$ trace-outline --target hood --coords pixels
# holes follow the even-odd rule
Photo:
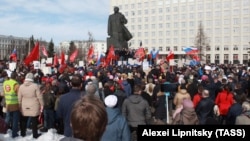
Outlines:
[[[140,95],[136,94],[135,94],[133,95],[132,95],[128,98],[131,103],[136,104],[140,103],[143,99]]]
[[[112,124],[116,119],[119,115],[120,113],[120,109],[118,108],[114,108],[106,107],[106,109],[108,117],[108,124]]]
[[[186,94],[187,92],[187,90],[185,89],[180,89],[179,93],[182,94]]]
[[[35,82],[28,81],[24,81],[24,83],[22,83],[26,86],[29,86],[33,84]]]

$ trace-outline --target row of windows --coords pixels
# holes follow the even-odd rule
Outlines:
[[[9,47],[18,48],[24,48],[26,46],[22,45],[16,45],[4,44],[0,44],[0,48],[11,48]]]
[[[10,43],[15,44],[21,44],[25,41],[21,40],[14,40],[4,39],[0,39],[0,44],[6,43],[6,44]]]
[[[201,11],[196,12],[192,13],[189,14],[189,19],[190,18],[194,18],[197,14],[197,17],[201,18],[205,16],[208,18],[213,16],[217,17],[224,16],[230,16],[234,15],[236,16],[241,14],[244,15],[248,15],[250,11],[249,8],[245,8],[243,9],[237,9],[229,10],[225,10],[217,11],[219,10],[214,10],[214,12],[208,11],[207,12]],[[150,9],[152,10],[147,9],[143,10],[131,11],[131,15],[128,13],[130,12],[125,11],[125,16],[133,16],[147,15],[151,14],[153,15],[157,14],[156,11],[156,9]],[[166,12],[161,8],[158,9],[158,14],[171,14],[171,12],[170,7],[167,7],[166,10]],[[188,13],[186,12],[188,11],[182,8],[181,8],[183,11],[183,13]],[[184,17],[188,17],[186,14],[181,14],[183,18]],[[178,9],[178,7],[174,7],[173,9]],[[192,12],[194,10],[189,10],[188,12]],[[175,10],[172,11],[176,12]]]
[[[152,47],[152,49],[155,49],[161,51],[170,51],[171,49],[171,47],[169,46],[164,47],[166,48],[159,46],[161,47],[155,48],[157,47]],[[183,48],[186,46],[182,46],[181,48],[177,46],[174,46],[172,50],[175,51],[183,51]],[[225,51],[229,51],[231,47],[228,45],[224,45],[224,46],[223,50]],[[239,47],[235,45],[233,47],[232,45],[232,50],[234,51],[238,51],[239,49]],[[219,46],[215,46],[214,49],[216,51],[222,50],[223,49]],[[211,51],[211,46],[207,46],[204,51]],[[243,45],[243,50],[248,50],[249,46],[245,45],[244,47]],[[148,47],[146,47],[144,48],[148,50]]]
[[[193,22],[195,21],[191,21],[189,22],[183,22],[165,23],[153,24],[135,25],[131,25],[129,28],[133,30],[140,30],[157,29],[161,29],[165,28],[169,29],[174,28],[185,28],[185,29],[189,27],[190,28],[198,28],[196,27],[200,24]],[[234,24],[233,27],[229,25],[230,26],[223,26],[226,33],[230,33],[231,28],[232,30],[232,31],[236,32],[240,31],[241,27],[240,29],[239,24]],[[215,21],[215,25],[213,30],[221,33],[222,30],[219,28],[217,27],[222,27],[222,25],[218,25],[217,21]],[[209,26],[209,24],[204,26],[206,31],[210,33],[212,31],[211,27],[212,27],[211,23]],[[243,32],[249,32],[250,30],[250,26],[245,26],[243,26],[242,29]],[[249,25],[250,25],[250,18],[249,20]]]
[[[203,23],[207,26],[212,26],[214,22],[215,27],[216,26],[223,26],[232,24],[234,25],[245,24],[249,24],[250,22],[250,17],[245,17],[239,18],[239,16],[238,16],[234,18],[230,17],[226,18],[222,18],[214,19],[212,17],[209,19],[204,20],[200,19],[200,20],[205,22]],[[169,22],[171,21],[171,15],[166,15],[168,16],[158,16],[158,18],[157,20],[157,16],[147,17],[142,18],[144,17],[133,18],[129,19],[130,24],[136,23],[137,22],[142,23],[143,21],[146,23],[148,23],[150,21],[156,21],[158,20],[158,22]],[[195,20],[195,18],[188,18],[188,23],[185,19],[185,15],[178,17],[178,15],[172,15],[172,16],[174,19],[172,22],[185,24],[181,26],[184,27],[189,23],[191,25],[189,26],[194,26],[197,22],[198,24],[198,19]],[[164,21],[164,17],[166,17],[166,21]],[[164,23],[160,23],[158,24],[162,24]]]
[[[239,54],[233,54],[232,58],[233,56],[233,60],[238,60],[239,58]],[[231,55],[227,54],[224,54],[224,58],[222,59],[227,60],[229,60],[229,56]],[[220,54],[215,54],[215,60],[220,60]],[[248,54],[243,54],[243,60],[247,60],[248,58]],[[211,56],[209,54],[206,56],[208,60],[209,58],[210,60]]]
[[[168,38],[164,39],[162,38],[158,39],[152,38],[154,39],[145,39],[144,38],[143,43],[148,44],[151,40],[151,44],[158,44],[156,43],[162,44],[166,43],[169,44],[174,43],[176,44],[180,42],[185,44],[185,43],[189,42],[192,43],[194,42],[196,38],[195,37],[185,38],[179,38],[175,37],[177,38]],[[224,37],[224,39],[219,37],[215,37],[213,40],[213,42],[218,44],[223,43],[236,43],[238,44],[240,42],[244,43],[248,43],[250,38],[248,36],[244,36],[242,39],[238,36],[235,36],[231,38],[229,37]],[[210,43],[211,43],[211,39],[209,38],[204,38],[205,42]],[[134,44],[135,40],[132,40],[131,43]],[[152,36],[154,37],[155,32],[154,34],[153,32]],[[141,35],[137,36],[140,37],[140,36]],[[145,37],[147,37],[146,35]]]
[[[139,8],[145,8],[157,6],[162,6],[167,5],[165,6],[170,6],[170,4],[174,4],[172,6],[179,3],[183,3],[183,4],[187,2],[190,4],[189,7],[190,10],[196,10],[197,7],[197,10],[209,9],[216,8],[214,9],[229,8],[234,7],[247,6],[250,4],[250,0],[237,0],[230,2],[232,1],[226,1],[220,2],[220,1],[212,3],[209,1],[204,2],[204,0],[200,1],[198,1],[196,5],[191,2],[194,2],[198,0],[163,0],[158,0],[157,4],[155,1],[147,2],[149,1],[147,1],[143,3],[140,2],[135,4],[135,3],[129,5],[127,4],[118,6],[121,8],[119,9],[125,9],[132,8],[130,9]],[[186,10],[186,3],[185,6],[182,6],[182,9]]]

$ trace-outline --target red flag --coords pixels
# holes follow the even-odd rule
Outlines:
[[[36,42],[35,46],[30,53],[25,59],[24,61],[25,65],[27,65],[28,66],[32,61],[40,59],[39,58],[39,42]]]
[[[65,55],[63,50],[61,53],[61,64],[65,64]]]
[[[91,44],[91,46],[88,51],[87,58],[87,59],[92,58],[93,58],[94,52],[94,48]]]
[[[48,57],[48,53],[45,47],[46,46],[42,46],[42,52],[44,56]]]
[[[10,56],[10,59],[13,61],[17,62],[17,55],[16,50],[15,48]]]
[[[137,49],[134,56],[136,58],[140,60],[138,61],[143,61],[145,57],[146,53],[145,55],[145,51],[143,47],[142,47],[138,49]]]
[[[200,59],[198,55],[196,54],[195,53],[192,57],[194,60],[199,61],[200,61]]]
[[[78,54],[78,49],[74,49],[76,50],[70,55],[70,62],[74,62],[74,61]]]
[[[106,59],[106,63],[109,64],[112,59],[115,60],[116,58],[114,47],[115,46],[111,45],[108,52]]]
[[[56,67],[59,63],[57,54],[55,54],[53,60],[53,66]]]
[[[171,49],[167,57],[166,58],[166,59],[168,62],[172,59],[174,59],[174,54],[172,50]]]
[[[61,53],[61,62],[59,70],[60,74],[61,72],[62,74],[67,67],[67,64],[65,62],[65,55],[63,50]]]

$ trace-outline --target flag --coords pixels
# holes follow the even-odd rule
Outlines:
[[[88,51],[87,58],[88,59],[92,59],[94,55],[94,47],[91,45]]]
[[[57,54],[55,54],[53,60],[53,66],[56,67],[59,63]]]
[[[65,64],[65,55],[63,50],[61,53],[61,64]]]
[[[48,57],[48,53],[45,47],[46,46],[42,46],[42,52],[44,56]]]
[[[36,42],[35,46],[29,54],[25,59],[24,62],[27,67],[32,61],[40,59],[39,58],[39,42]]]
[[[143,47],[140,47],[140,48],[136,50],[134,57],[137,59],[139,59],[140,62],[144,60],[146,53],[145,55],[145,51]]]
[[[10,57],[11,60],[16,62],[17,60],[17,54],[16,49],[14,49],[11,54]]]
[[[78,54],[78,49],[74,49],[76,50],[70,55],[70,62],[74,62],[74,61]]]
[[[150,54],[150,58],[154,59],[158,58],[159,52],[159,50],[154,50],[156,49],[152,50],[151,50]]]
[[[167,55],[166,59],[168,62],[172,59],[174,59],[174,54],[172,50],[170,50],[168,56]]]
[[[193,60],[198,61],[200,61],[200,59],[198,55],[196,54],[195,54],[192,56]]]
[[[109,62],[113,59],[114,61],[116,58],[114,47],[115,46],[111,45],[108,51],[107,57],[106,57],[108,62]]]
[[[65,62],[65,55],[63,50],[61,53],[61,63],[59,68],[59,72],[62,73],[63,73],[66,68],[67,68],[67,64]]]
[[[106,56],[102,53],[101,52],[98,56],[97,60],[97,64],[96,65],[98,66],[102,63],[100,62],[104,62],[104,57]]]
[[[184,47],[183,50],[186,54],[194,54],[198,53],[198,49],[197,48],[189,47]]]

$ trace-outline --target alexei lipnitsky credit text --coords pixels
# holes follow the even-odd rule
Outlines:
[[[189,139],[193,138],[202,139],[216,139],[216,140],[220,139],[231,138],[243,140],[249,140],[250,138],[248,134],[250,131],[249,126],[238,126],[232,125],[233,126],[220,125],[216,126],[189,125],[140,125],[139,124],[137,133],[138,139],[138,141],[154,138],[158,140],[170,138],[181,139]]]

